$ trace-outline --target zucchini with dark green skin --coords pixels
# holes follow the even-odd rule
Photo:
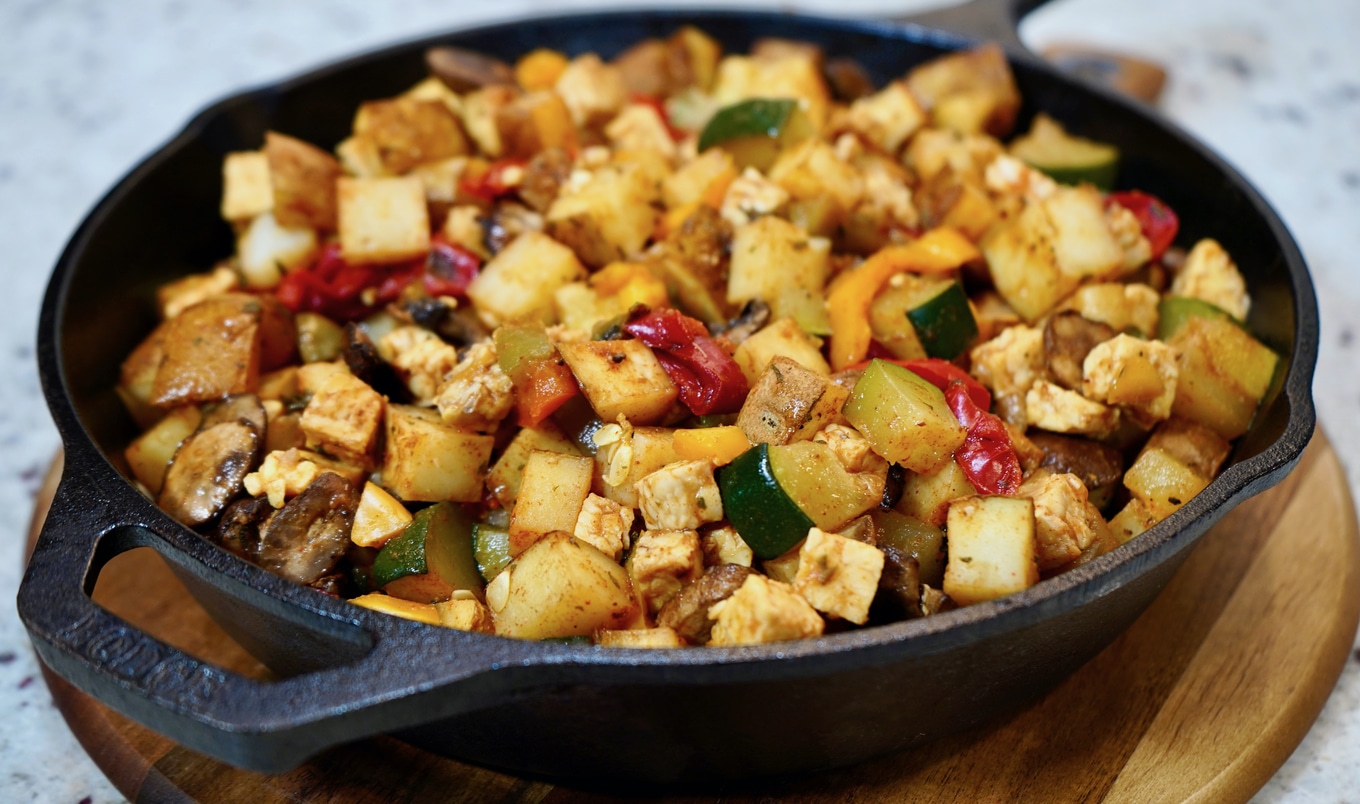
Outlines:
[[[769,445],[762,444],[741,455],[717,471],[716,478],[727,517],[758,559],[771,559],[781,555],[805,538],[814,523],[785,492],[776,477],[770,462]]]
[[[1040,113],[1036,118],[1029,133],[1013,141],[1010,147],[1011,155],[1022,160],[1062,184],[1075,185],[1088,182],[1105,191],[1112,189],[1118,173],[1119,151],[1115,146],[1068,134],[1059,123]]]
[[[1194,297],[1169,295],[1162,298],[1159,304],[1157,339],[1167,341],[1183,328],[1190,318],[1198,317],[1229,321],[1235,323],[1240,323],[1230,313],[1211,303]]]
[[[480,522],[474,525],[472,531],[473,551],[477,567],[483,579],[489,582],[509,564],[512,558],[509,552],[509,535],[507,529]]]
[[[467,590],[480,598],[485,588],[473,552],[473,520],[461,507],[451,502],[442,502],[419,511],[404,531],[385,545],[376,558],[371,573],[372,583],[398,596],[437,599],[446,591]]]
[[[756,98],[739,102],[723,108],[712,117],[700,135],[697,148],[701,153],[711,147],[720,146],[731,154],[739,167],[754,167],[763,172],[768,171],[784,148],[814,135],[810,122],[800,109],[797,101],[790,99],[762,99]]]
[[[967,297],[960,283],[952,280],[936,292],[907,311],[906,315],[912,324],[923,347],[929,357],[952,360],[965,351],[977,337],[979,330]]]

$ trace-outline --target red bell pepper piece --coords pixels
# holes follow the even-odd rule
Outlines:
[[[1108,199],[1127,209],[1134,214],[1151,245],[1152,259],[1160,257],[1174,240],[1179,228],[1179,219],[1175,212],[1162,201],[1153,195],[1135,190],[1110,193]]]
[[[740,410],[749,391],[749,384],[733,358],[710,336],[702,323],[670,308],[650,312],[624,325],[624,331],[641,341],[653,350],[670,378],[678,387],[681,400],[696,416],[730,413]]]
[[[945,389],[946,400],[957,419],[967,430],[965,441],[955,452],[955,459],[972,485],[983,494],[1014,495],[1022,481],[1022,470],[1008,432],[1000,418],[979,407],[962,381],[953,381]]]
[[[438,239],[432,242],[430,253],[425,261],[423,283],[426,290],[431,296],[465,296],[468,286],[477,275],[481,265],[481,259],[470,251],[458,245]]]
[[[514,379],[516,387],[516,407],[518,424],[523,427],[535,427],[579,392],[579,387],[570,369],[555,357],[529,360],[522,364]]]

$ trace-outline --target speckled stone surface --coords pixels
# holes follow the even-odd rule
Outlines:
[[[203,104],[244,86],[273,80],[352,52],[478,21],[605,5],[601,2],[414,0],[374,3],[357,0],[218,0],[192,3],[185,0],[8,0],[0,5],[0,272],[13,307],[0,321],[0,527],[0,588],[17,589],[33,493],[57,445],[36,378],[33,343],[38,308],[49,270],[82,216],[125,171],[169,137]],[[1161,104],[1170,117],[1221,152],[1251,180],[1279,211],[1302,247],[1318,286],[1324,325],[1316,389],[1321,420],[1347,467],[1353,493],[1360,492],[1360,347],[1356,312],[1360,305],[1360,87],[1360,5],[1352,0],[1139,0],[1057,0],[1028,19],[1021,32],[1032,47],[1067,41],[1100,44],[1161,62],[1172,74]],[[55,710],[17,616],[11,590],[0,601],[0,801],[117,802],[121,797],[84,754]],[[1258,802],[1356,802],[1360,792],[1360,657],[1358,651],[1303,745],[1258,795]],[[806,0],[747,4],[867,17],[938,5],[920,0]]]

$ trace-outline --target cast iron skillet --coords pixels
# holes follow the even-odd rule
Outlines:
[[[734,11],[630,12],[562,16],[451,33],[371,53],[216,103],[118,184],[83,222],[54,269],[41,316],[38,347],[44,391],[67,450],[63,479],[19,593],[18,608],[40,657],[61,676],[115,709],[189,747],[245,768],[281,772],[330,745],[390,732],[429,750],[513,773],[580,784],[695,786],[836,767],[901,749],[975,724],[1039,696],[1105,646],[1151,602],[1203,532],[1240,501],[1280,481],[1296,463],[1315,426],[1310,390],[1319,333],[1314,293],[1304,263],[1286,228],[1252,187],[1223,160],[1143,107],[1055,73],[1020,48],[1014,25],[1038,0],[983,0],[925,18],[1008,43],[1025,108],[1018,130],[1041,108],[1086,136],[1119,144],[1123,155],[1120,185],[1148,190],[1169,202],[1182,216],[1182,244],[1212,234],[1238,259],[1254,298],[1250,328],[1285,357],[1277,388],[1222,475],[1183,509],[1141,537],[1090,564],[1011,597],[938,616],[798,642],[740,648],[631,651],[520,641],[429,627],[361,609],[283,580],[220,549],[172,521],[137,492],[114,466],[135,430],[112,392],[119,362],[155,323],[152,289],[164,279],[205,268],[232,251],[231,231],[217,216],[221,159],[228,151],[257,148],[268,127],[329,147],[345,135],[358,102],[397,93],[424,76],[422,52],[435,43],[459,44],[509,59],[538,46],[610,56],[630,44],[692,22],[740,52],[760,35],[805,39],[861,61],[881,84],[934,55],[972,43],[970,38],[916,25]],[[102,565],[121,551],[141,546],[157,549],[222,627],[281,677],[272,683],[249,680],[197,660],[102,611],[88,596]]]

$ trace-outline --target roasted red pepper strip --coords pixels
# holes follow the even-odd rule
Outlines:
[[[904,367],[944,391],[954,381],[962,383],[977,406],[984,411],[990,410],[991,400],[990,392],[976,380],[956,365],[939,358],[926,358],[906,360],[883,357],[875,358],[851,365],[845,370],[861,370],[867,367],[873,359],[880,359]]]
[[[702,322],[669,308],[651,312],[626,324],[623,330],[652,348],[670,378],[678,387],[681,401],[696,415],[731,413],[740,409],[749,391],[748,382],[735,361],[708,333]]]
[[[437,239],[426,256],[407,262],[388,265],[351,265],[343,259],[337,244],[326,246],[311,266],[287,274],[274,292],[281,302],[295,312],[319,312],[338,321],[347,321],[365,317],[376,309],[396,299],[410,283],[420,280],[430,295],[462,296],[480,268],[480,258],[460,247]]]
[[[948,405],[958,420],[967,430],[965,441],[955,452],[955,459],[972,485],[982,494],[1014,495],[1022,481],[1022,471],[1008,432],[999,417],[987,412],[978,406],[962,381],[953,381],[946,387],[945,394]]]
[[[1136,190],[1111,193],[1108,198],[1133,213],[1138,220],[1144,235],[1150,241],[1153,259],[1160,257],[1174,240],[1179,228],[1179,219],[1175,212],[1167,205],[1155,196]]]

